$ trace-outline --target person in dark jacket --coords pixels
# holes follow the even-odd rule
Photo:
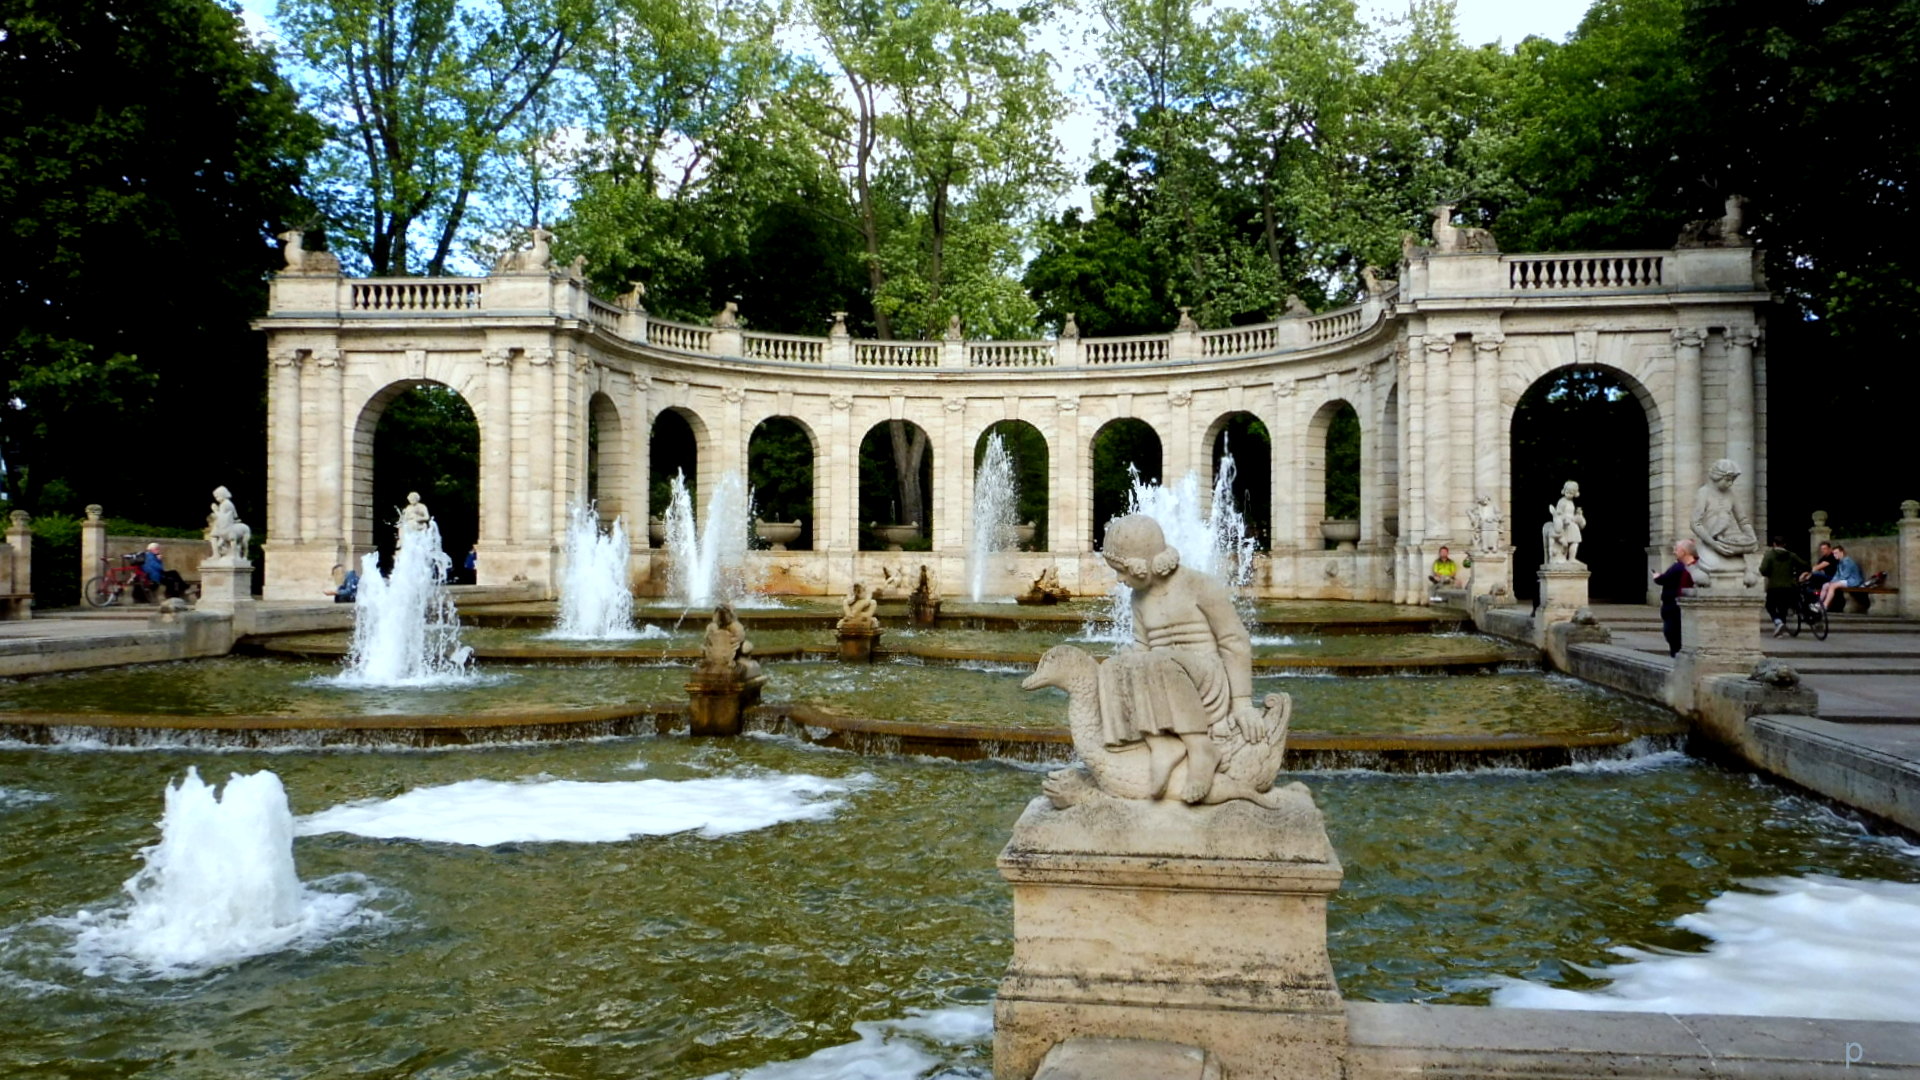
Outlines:
[[[1665,571],[1654,576],[1653,582],[1661,587],[1661,615],[1663,632],[1669,647],[1669,656],[1676,656],[1681,647],[1681,614],[1677,601],[1681,591],[1691,587],[1691,579],[1688,568],[1698,559],[1694,541],[1682,539],[1676,543],[1673,550],[1676,561]]]
[[[1766,609],[1775,627],[1774,638],[1782,637],[1786,632],[1785,620],[1792,615],[1800,576],[1807,568],[1806,562],[1786,547],[1780,537],[1774,536],[1761,560],[1759,570],[1766,583]]]

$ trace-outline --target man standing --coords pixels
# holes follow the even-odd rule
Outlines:
[[[1688,569],[1697,559],[1694,541],[1683,539],[1674,544],[1675,563],[1666,570],[1653,578],[1654,583],[1661,587],[1661,616],[1664,635],[1669,645],[1670,656],[1677,656],[1682,641],[1680,608],[1677,602],[1681,591],[1692,586]]]
[[[1780,537],[1774,535],[1760,562],[1759,572],[1766,582],[1766,609],[1774,624],[1774,638],[1784,637],[1786,631],[1785,620],[1792,614],[1794,607],[1794,596],[1800,573],[1806,569],[1806,562],[1786,548]]]

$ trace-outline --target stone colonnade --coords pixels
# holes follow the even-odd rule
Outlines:
[[[440,383],[471,405],[480,429],[480,583],[554,583],[567,506],[588,496],[588,455],[597,452],[602,513],[646,516],[650,430],[661,412],[677,411],[694,431],[702,499],[725,471],[746,472],[750,435],[764,419],[789,417],[811,437],[814,459],[813,550],[755,553],[783,589],[835,592],[888,566],[927,562],[949,593],[958,587],[969,542],[973,451],[984,430],[1003,419],[1030,423],[1048,445],[1049,550],[1017,556],[1000,591],[1015,591],[1047,564],[1075,591],[1105,591],[1107,576],[1093,556],[1093,439],[1113,420],[1142,420],[1161,438],[1165,480],[1193,472],[1210,483],[1212,437],[1235,412],[1260,419],[1273,439],[1270,544],[1252,587],[1261,596],[1425,601],[1425,567],[1441,544],[1466,547],[1476,496],[1487,495],[1507,519],[1474,592],[1508,587],[1511,528],[1537,528],[1537,513],[1508,506],[1512,412],[1534,382],[1566,366],[1603,365],[1630,387],[1649,415],[1650,564],[1685,527],[1705,463],[1725,455],[1741,462],[1747,506],[1764,487],[1764,380],[1752,249],[1738,247],[1613,256],[1532,256],[1421,252],[1401,267],[1401,287],[1342,311],[1222,331],[1177,330],[1163,337],[1015,342],[873,342],[767,334],[654,320],[629,296],[621,306],[594,299],[576,273],[543,266],[469,279],[364,280],[292,270],[277,277],[266,318],[271,374],[267,597],[308,600],[326,585],[330,568],[370,549],[388,513],[372,505],[372,434],[385,405],[411,385]],[[859,552],[858,457],[862,438],[889,420],[909,420],[927,432],[933,464],[931,553]],[[1342,404],[1354,408],[1361,425],[1361,536],[1351,550],[1331,550],[1322,538],[1326,427]],[[631,527],[637,579],[657,577],[644,527]],[[1566,265],[1633,262],[1635,274],[1568,275]]]

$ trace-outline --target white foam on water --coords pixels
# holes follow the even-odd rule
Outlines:
[[[633,636],[638,639],[648,640],[665,639],[671,636],[669,632],[656,624],[648,623],[638,629]]]
[[[1514,979],[1500,980],[1491,1003],[1505,1007],[1705,1013],[1871,1020],[1912,1021],[1920,988],[1920,884],[1813,876],[1764,879],[1742,883],[1760,892],[1730,891],[1710,900],[1703,911],[1679,917],[1675,925],[1711,939],[1704,954],[1659,952],[1624,946],[1612,950],[1626,960],[1588,973],[1613,980],[1609,986],[1589,991],[1560,989]]]
[[[734,1072],[713,1074],[705,1080],[929,1080],[987,1075],[979,1070],[946,1068],[958,1049],[986,1044],[992,1033],[992,1007],[983,1005],[930,1010],[910,1009],[906,1018],[853,1023],[858,1041],[825,1048],[803,1059],[777,1062]]]
[[[0,787],[0,810],[7,810],[51,800],[53,796],[48,793],[25,789]]]
[[[416,789],[390,799],[355,800],[302,818],[298,822],[298,835],[340,832],[381,839],[410,839],[482,846],[529,842],[609,842],[692,831],[709,838],[756,830],[791,821],[817,821],[829,818],[844,805],[844,795],[870,781],[866,774],[842,780],[799,774],[758,774],[671,781],[655,779],[607,782],[542,779],[519,781],[472,780]]]
[[[167,787],[161,841],[140,851],[146,865],[123,884],[129,904],[41,921],[73,934],[71,959],[88,976],[176,979],[190,977],[281,949],[313,947],[348,929],[382,919],[362,903],[373,892],[358,875],[344,875],[308,886],[299,881],[292,858],[293,820],[280,779],[271,771],[232,776],[219,794],[190,767],[185,777]]]

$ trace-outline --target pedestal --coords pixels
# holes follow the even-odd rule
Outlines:
[[[689,698],[689,734],[696,736],[735,736],[741,732],[745,710],[758,703],[760,696],[760,683],[731,677],[705,678],[697,675],[685,685]]]
[[[995,1006],[995,1080],[1028,1080],[1054,1045],[1077,1037],[1161,1040],[1201,1048],[1215,1056],[1227,1077],[1339,1078],[1346,1041],[1345,1013],[1326,950],[1325,901],[1338,889],[1343,873],[1309,792],[1293,787],[1274,811],[1239,801],[1204,808],[1163,801],[1098,799],[1058,811],[1043,797],[1028,804],[998,862],[1014,893],[1014,948]]]
[[[877,626],[869,629],[851,628],[838,629],[839,659],[844,663],[870,663],[882,631]]]
[[[1469,598],[1484,596],[1510,597],[1512,590],[1508,552],[1477,554],[1473,556],[1473,563],[1466,585]]]
[[[1750,672],[1763,656],[1760,631],[1763,597],[1736,586],[1720,592],[1683,596],[1678,600],[1681,611],[1682,646],[1669,679],[1668,703],[1677,710],[1687,714],[1696,711],[1702,681],[1714,675]]]
[[[196,605],[199,610],[218,612],[233,612],[238,605],[254,601],[251,589],[253,567],[249,560],[209,559],[200,565],[201,595]]]
[[[917,626],[933,626],[937,621],[942,601],[936,600],[923,602],[917,598],[910,602],[910,621]]]
[[[1902,503],[1903,518],[1899,523],[1899,548],[1897,560],[1899,579],[1895,584],[1899,589],[1897,610],[1906,618],[1920,618],[1920,516],[1915,515],[1920,509],[1912,499]]]
[[[1557,623],[1571,622],[1578,610],[1588,605],[1588,583],[1590,575],[1585,565],[1578,562],[1546,564],[1538,570],[1539,601],[1534,621],[1534,645],[1545,650],[1550,639],[1550,627]]]

